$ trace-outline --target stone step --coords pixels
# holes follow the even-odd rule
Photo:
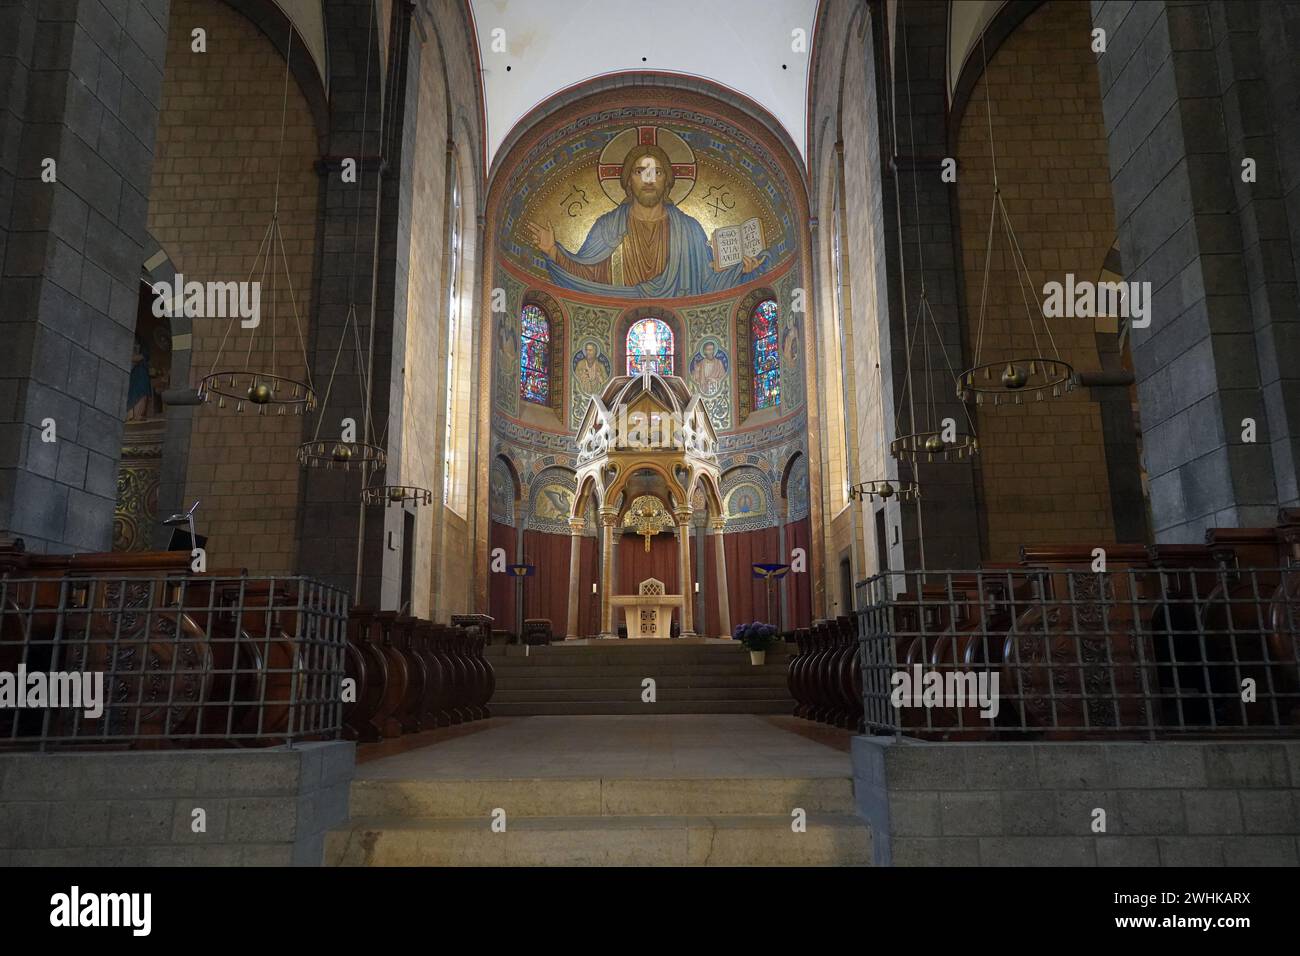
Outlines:
[[[511,817],[596,816],[788,815],[797,807],[809,813],[854,813],[852,782],[850,777],[684,777],[666,779],[657,777],[545,778],[493,780],[404,780],[362,779],[352,782],[349,807],[354,818],[486,818],[499,806]]]
[[[324,860],[331,866],[562,866],[566,865],[759,866],[865,866],[871,863],[871,831],[852,814],[808,814],[805,832],[793,833],[789,814],[746,816],[609,816],[511,817],[507,809],[505,832],[492,832],[489,813],[472,819],[417,820],[397,818],[355,818],[347,828],[327,833]]]
[[[654,654],[681,659],[696,659],[706,657],[732,657],[748,659],[748,651],[742,644],[695,645],[673,646],[671,642],[657,642],[649,646],[623,641],[602,646],[554,644],[530,646],[520,645],[498,645],[486,647],[483,652],[491,658],[532,658],[561,656],[582,659],[595,659],[613,656]],[[793,656],[798,649],[774,644],[767,651],[768,658]]]
[[[494,667],[511,666],[627,666],[647,661],[655,661],[666,665],[685,666],[720,666],[769,667],[778,666],[785,670],[792,658],[788,655],[767,654],[764,665],[753,665],[747,653],[706,654],[698,655],[676,654],[661,651],[585,655],[536,653],[526,655],[511,655],[507,656],[491,655],[487,658]]]
[[[689,688],[716,688],[737,686],[764,687],[786,692],[787,684],[785,674],[749,673],[744,672],[712,675],[684,674],[665,674],[657,670],[626,669],[617,673],[602,672],[595,674],[584,672],[577,674],[566,673],[557,675],[549,672],[496,672],[496,688],[525,689],[542,687],[591,688],[634,686],[640,687],[643,677],[653,677],[659,687]]]
[[[643,691],[639,683],[622,686],[606,686],[578,688],[565,686],[525,687],[510,686],[504,687],[499,683],[490,704],[494,708],[501,703],[540,701],[572,701],[596,703],[614,701],[640,701]],[[744,700],[781,700],[793,707],[795,701],[784,692],[784,688],[735,686],[705,687],[674,687],[656,683],[656,702],[683,701]]]
[[[498,674],[513,671],[566,671],[576,674],[586,671],[626,670],[647,667],[659,667],[670,674],[735,674],[740,671],[746,674],[784,674],[788,670],[784,663],[774,663],[770,657],[764,665],[751,665],[748,659],[717,659],[713,661],[691,661],[662,657],[626,657],[602,661],[570,661],[566,659],[538,659],[512,658],[505,661],[491,661],[491,669]]]
[[[791,699],[659,701],[654,703],[613,701],[596,702],[586,701],[557,701],[499,702],[494,698],[489,705],[492,715],[500,717],[539,716],[631,715],[758,714],[791,714],[795,702]]]

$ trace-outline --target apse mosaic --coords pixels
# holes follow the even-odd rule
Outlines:
[[[612,111],[603,122],[576,123],[552,134],[535,147],[514,176],[504,219],[501,252],[515,266],[558,289],[609,297],[670,299],[726,292],[755,280],[789,259],[797,249],[791,205],[765,152],[745,133],[690,111],[645,109],[635,121],[617,118],[627,111]]]

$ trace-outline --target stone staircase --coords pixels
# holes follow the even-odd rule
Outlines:
[[[351,790],[352,819],[349,826],[326,835],[325,863],[340,866],[798,866],[871,865],[871,832],[855,814],[850,777],[797,778],[624,778],[468,780],[357,780]],[[795,810],[803,810],[806,829],[795,832]]]
[[[790,714],[795,706],[787,687],[787,667],[794,647],[780,642],[768,650],[764,665],[751,665],[748,651],[737,642],[699,643],[680,640],[625,640],[585,644],[554,644],[547,646],[497,645],[485,649],[496,676],[496,690],[489,706],[495,716],[706,714]],[[643,701],[643,680],[654,679],[655,701]]]

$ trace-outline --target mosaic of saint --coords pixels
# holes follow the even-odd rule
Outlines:
[[[586,395],[598,394],[611,376],[611,366],[608,357],[601,352],[599,343],[588,339],[581,346],[574,358],[572,372],[574,387],[579,394]]]
[[[713,340],[705,340],[691,360],[688,371],[688,376],[704,398],[711,398],[721,393],[729,374],[729,360],[726,352]]]

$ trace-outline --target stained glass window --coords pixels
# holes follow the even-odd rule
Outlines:
[[[639,320],[631,326],[626,337],[627,375],[638,375],[647,370],[663,375],[674,375],[674,338],[671,328],[660,319],[651,317]]]
[[[757,304],[751,315],[752,352],[754,367],[754,409],[758,410],[780,404],[780,358],[778,328],[778,305],[773,299],[767,299]]]
[[[521,314],[520,355],[520,395],[523,400],[544,405],[549,404],[550,340],[550,324],[545,312],[538,305],[528,304],[523,307]]]

